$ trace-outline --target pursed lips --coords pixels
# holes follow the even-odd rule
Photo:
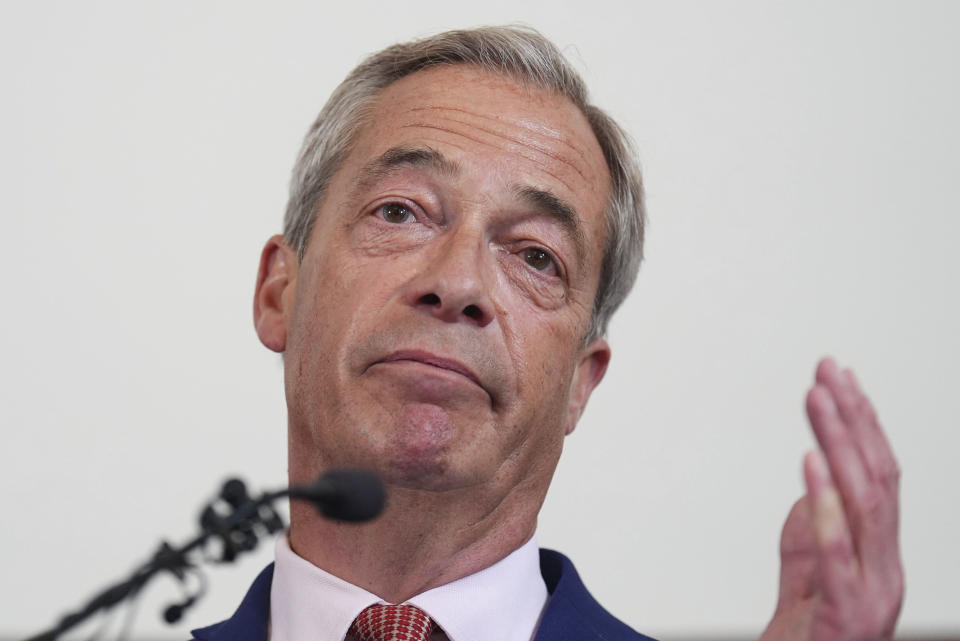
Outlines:
[[[438,356],[429,352],[418,350],[400,350],[389,354],[378,362],[385,363],[403,361],[408,361],[417,362],[457,373],[468,379],[475,384],[486,391],[486,389],[480,382],[477,376],[465,365],[458,361]]]

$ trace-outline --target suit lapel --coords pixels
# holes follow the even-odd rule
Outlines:
[[[570,560],[562,554],[551,550],[540,549],[541,573],[547,586],[550,597],[533,641],[582,641],[591,640],[614,641],[655,641],[636,632],[602,608],[587,590]]]
[[[215,625],[191,631],[196,641],[266,641],[270,607],[270,591],[274,567],[271,563],[257,577],[239,607],[231,618]]]

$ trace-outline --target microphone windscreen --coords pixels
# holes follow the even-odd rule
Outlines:
[[[355,469],[337,469],[329,472],[313,483],[299,488],[295,491],[291,491],[291,496],[312,501],[325,517],[344,521],[357,522],[369,521],[379,515],[385,505],[385,489],[379,478],[371,472]]]
[[[245,483],[241,480],[236,478],[231,478],[225,482],[221,491],[221,498],[234,508],[237,508],[250,500]]]

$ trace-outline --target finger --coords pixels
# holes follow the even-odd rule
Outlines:
[[[897,527],[898,519],[898,499],[895,485],[883,484],[873,473],[864,450],[863,435],[872,443],[866,447],[877,447],[875,437],[879,430],[869,427],[855,410],[859,392],[837,368],[831,359],[824,359],[817,370],[818,383],[808,396],[808,409],[822,412],[819,422],[811,413],[811,423],[826,454],[830,469],[842,496],[857,551],[866,573],[883,577],[899,571],[899,560]]]
[[[807,493],[794,504],[784,524],[781,535],[780,548],[781,565],[779,602],[784,605],[805,600],[814,591],[817,561],[817,545],[813,527],[812,502],[810,497]]]
[[[865,563],[863,573],[868,576],[873,576],[885,586],[902,596],[902,566],[899,549],[899,491],[900,469],[888,440],[878,420],[872,405],[864,393],[852,370],[846,368],[842,373],[844,381],[855,395],[859,421],[854,428],[873,476],[875,486],[880,488],[879,494],[882,498],[873,513],[866,515],[867,522],[863,536],[863,559]]]
[[[834,398],[829,388],[817,383],[808,392],[806,402],[807,413],[815,435],[825,456],[833,479],[848,510],[852,511],[854,532],[859,527],[863,513],[863,506],[870,504],[877,493],[867,469],[864,459],[858,448],[851,431],[841,417]]]
[[[839,493],[833,483],[824,455],[819,451],[811,451],[804,459],[804,473],[807,489],[813,505],[813,525],[817,546],[819,575],[824,597],[827,601],[838,605],[858,596],[861,587],[860,573],[852,536]]]
[[[863,391],[852,369],[844,369],[841,374],[852,400],[849,404],[841,402],[841,414],[848,413],[852,415],[853,427],[872,476],[892,489],[896,489],[899,483],[899,467],[891,446],[880,424],[874,407]]]
[[[816,377],[817,382],[828,387],[833,394],[839,413],[852,432],[856,443],[864,459],[871,477],[877,479],[883,478],[890,467],[892,452],[881,430],[872,406],[860,389],[849,369],[841,371],[833,360],[829,358],[823,360],[817,368]]]

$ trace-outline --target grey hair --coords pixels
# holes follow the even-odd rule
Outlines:
[[[349,153],[354,139],[365,122],[375,99],[388,85],[412,73],[439,65],[472,65],[510,77],[525,85],[564,96],[584,113],[603,152],[611,177],[611,189],[606,207],[605,244],[600,279],[585,343],[606,334],[609,320],[633,286],[643,257],[644,230],[646,221],[641,173],[630,137],[614,120],[599,108],[589,103],[585,84],[554,44],[534,29],[514,26],[449,31],[419,40],[394,45],[370,56],[352,71],[333,93],[307,133],[292,174],[289,199],[284,219],[284,238],[302,261],[319,206],[327,187]]]

